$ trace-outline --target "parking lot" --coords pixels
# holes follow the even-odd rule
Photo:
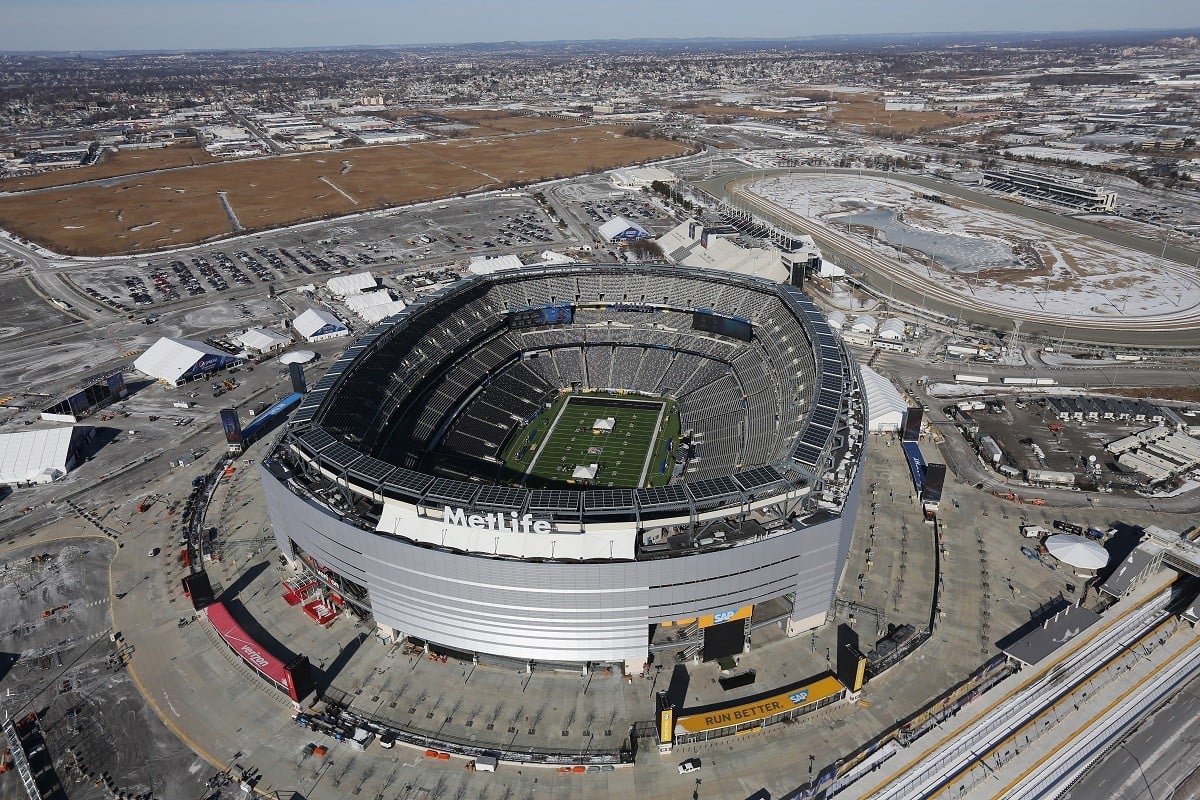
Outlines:
[[[106,540],[82,538],[7,550],[0,562],[0,628],[5,658],[0,678],[7,712],[16,719],[35,712],[47,748],[40,761],[48,755],[54,771],[44,775],[47,786],[55,776],[68,797],[83,800],[98,800],[121,796],[200,797],[210,769],[168,730],[146,704],[124,665],[135,653],[122,636],[110,637],[108,581],[94,579],[105,574],[116,545]],[[15,769],[0,776],[0,796],[24,796]]]
[[[1113,420],[1065,421],[1058,419],[1046,398],[1008,396],[946,405],[947,414],[971,442],[990,436],[1003,452],[992,468],[1008,467],[1021,474],[1010,476],[1019,483],[1030,469],[1076,474],[1078,486],[1102,491],[1132,492],[1144,483],[1138,474],[1117,464],[1115,457],[1105,450],[1106,444],[1150,427],[1154,423]],[[965,411],[953,409],[954,404],[961,408],[968,405],[982,406]],[[984,462],[992,464],[992,457],[985,453]]]
[[[557,186],[552,189],[555,195],[576,217],[579,223],[595,237],[599,227],[615,216],[622,216],[640,225],[657,237],[665,233],[678,224],[678,220],[652,195],[637,191],[616,189],[611,181],[602,176]]]

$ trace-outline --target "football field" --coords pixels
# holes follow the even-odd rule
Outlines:
[[[679,433],[678,412],[671,401],[600,394],[567,395],[560,398],[515,441],[508,456],[507,464],[515,473],[524,473],[528,488],[634,488],[662,485],[670,478],[673,459],[671,454]],[[575,475],[578,467],[589,472],[595,466],[595,479]]]

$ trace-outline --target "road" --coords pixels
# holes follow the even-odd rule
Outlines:
[[[1195,749],[1200,740],[1200,679],[1195,679],[1179,692],[1166,706],[1143,724],[1104,760],[1092,768],[1072,789],[1068,797],[1083,800],[1100,797],[1120,798],[1124,800],[1161,800],[1172,796],[1172,791],[1200,769],[1195,758]]]

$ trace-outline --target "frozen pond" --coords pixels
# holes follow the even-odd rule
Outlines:
[[[972,272],[995,267],[1022,267],[1011,246],[999,240],[948,233],[942,233],[910,225],[898,219],[895,211],[883,208],[871,209],[832,218],[835,222],[869,226],[879,230],[888,243],[921,251],[948,270],[955,272]]]

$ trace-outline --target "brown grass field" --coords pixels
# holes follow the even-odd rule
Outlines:
[[[16,191],[66,185],[92,180],[139,173],[159,169],[200,164],[215,163],[214,159],[199,147],[176,145],[171,147],[149,150],[121,151],[114,153],[106,153],[99,164],[93,166],[63,169],[22,177],[12,177],[0,180],[0,191]]]
[[[451,110],[436,112],[445,117],[459,122],[478,126],[469,136],[483,136],[504,133],[523,132],[570,127],[579,127],[587,124],[586,120],[548,116],[511,115],[501,111]]]
[[[874,94],[838,94],[836,104],[832,106],[833,120],[836,125],[861,125],[869,128],[875,126],[902,133],[914,133],[934,130],[967,122],[971,118],[938,111],[886,111],[882,97]]]
[[[584,173],[683,154],[688,146],[675,142],[624,136],[621,127],[595,126],[586,128],[485,139],[464,139],[314,153],[242,162],[222,163],[159,175],[134,175],[111,186],[68,187],[39,193],[0,198],[0,226],[61,253],[83,255],[116,255],[202,242],[234,233],[216,193],[223,190],[245,230],[263,230],[298,222],[446,197],[475,190],[495,188]],[[349,200],[324,181],[329,181],[355,200]],[[343,161],[351,162],[350,169],[342,175]]]
[[[1099,393],[1124,397],[1191,402],[1200,401],[1200,387],[1190,386],[1166,386],[1162,387],[1131,387],[1101,388],[1095,389]]]
[[[938,111],[911,112],[885,111],[882,95],[867,93],[858,94],[838,93],[829,104],[833,125],[861,125],[865,127],[876,127],[902,133],[911,133],[934,130],[965,122],[973,117],[957,116]],[[715,104],[708,104],[689,109],[693,112],[710,116],[744,117],[767,121],[776,120],[807,119],[825,122],[831,116],[825,112],[775,112],[756,109],[750,107]],[[799,88],[798,93],[804,94],[804,90]]]

